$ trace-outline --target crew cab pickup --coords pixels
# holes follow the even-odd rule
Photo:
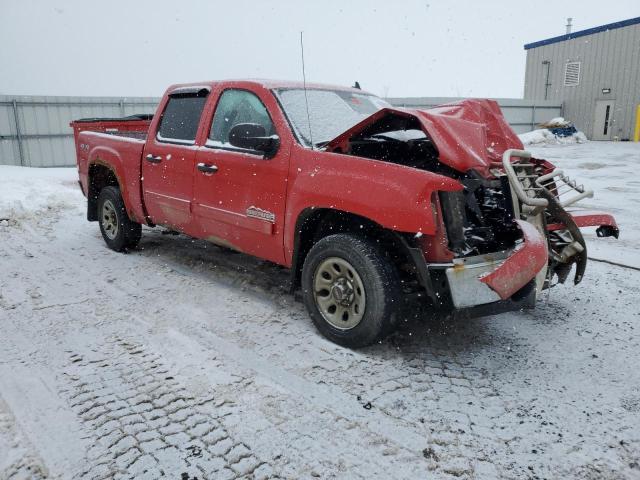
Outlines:
[[[142,225],[164,227],[291,268],[292,288],[301,288],[303,301],[316,327],[331,340],[349,347],[365,346],[393,331],[404,296],[416,297],[434,311],[480,315],[532,307],[541,290],[566,279],[575,263],[575,284],[582,280],[587,260],[586,245],[578,227],[596,225],[599,236],[619,235],[614,217],[602,212],[570,211],[567,207],[592,194],[545,160],[532,158],[505,120],[497,104],[489,100],[468,100],[424,110],[394,108],[383,100],[358,89],[288,82],[251,80],[206,82],[169,86],[154,115],[114,119],[89,119],[73,121],[80,185],[87,199],[87,219],[98,222],[107,247],[120,251],[134,248],[141,238]]]

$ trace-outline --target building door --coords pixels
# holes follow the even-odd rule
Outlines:
[[[614,102],[610,100],[597,100],[596,102],[594,118],[594,124],[592,140],[610,140],[612,128],[611,121],[613,116]]]

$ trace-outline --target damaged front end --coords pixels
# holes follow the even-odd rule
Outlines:
[[[503,170],[518,201],[513,203],[519,217],[535,225],[547,237],[549,253],[548,274],[544,287],[550,286],[551,279],[556,275],[559,283],[564,283],[570,272],[573,264],[577,265],[573,284],[579,284],[584,276],[587,260],[587,246],[579,227],[595,226],[599,237],[613,236],[618,239],[619,231],[613,215],[602,212],[588,212],[581,210],[574,210],[570,208],[582,199],[593,197],[593,192],[566,176],[562,170],[554,168],[548,161],[532,158],[529,152],[523,150],[509,149],[503,153]]]
[[[507,300],[525,288],[532,296],[551,286],[554,278],[560,283],[564,283],[575,263],[574,283],[578,284],[583,278],[587,261],[587,247],[579,227],[596,226],[598,236],[618,236],[618,228],[613,217],[606,213],[566,209],[583,199],[591,197],[593,192],[576,183],[546,161],[532,158],[528,151],[509,149],[504,152],[502,163],[491,168],[492,178],[480,179],[467,175],[461,181],[465,188],[460,192],[440,192],[440,198],[449,246],[456,256],[449,266],[434,265],[430,268],[444,268],[449,284],[453,306],[458,309],[489,303],[492,295],[481,288],[481,283],[489,287],[497,300]],[[490,255],[490,260],[481,262]]]
[[[429,264],[430,274],[447,280],[446,288],[437,295],[440,307],[458,310],[471,309],[485,305],[494,312],[533,306],[544,281],[549,254],[545,234],[535,224],[521,217],[519,203],[506,175],[499,175],[487,179],[471,172],[460,179],[464,187],[460,192],[440,192],[439,196],[448,247],[454,256],[449,262]]]
[[[548,162],[531,157],[504,119],[497,104],[487,100],[466,100],[428,110],[382,109],[326,144],[328,151],[400,164],[408,167],[435,172],[455,179],[463,187],[458,191],[441,191],[433,198],[434,214],[440,218],[441,232],[410,242],[411,252],[424,291],[433,307],[476,314],[492,313],[534,306],[538,293],[552,285],[552,279],[564,284],[575,263],[575,283],[582,281],[587,261],[587,248],[579,227],[596,225],[598,236],[618,236],[618,228],[612,216],[601,212],[574,211],[569,208],[580,200],[592,196],[592,192],[570,179]]]

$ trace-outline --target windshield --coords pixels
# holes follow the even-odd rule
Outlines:
[[[312,142],[316,145],[321,145],[328,142],[363,119],[383,108],[391,106],[387,102],[373,95],[340,90],[307,89],[307,94],[309,109],[308,116],[305,98],[305,91],[301,89],[277,89],[275,92],[293,128],[303,144],[310,146]]]

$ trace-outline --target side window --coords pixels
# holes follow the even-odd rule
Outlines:
[[[273,124],[265,106],[257,96],[249,91],[229,89],[223,92],[218,102],[213,119],[208,142],[211,145],[224,144],[229,144],[229,132],[236,125],[246,123],[252,123],[262,125],[264,128],[267,136],[273,135],[275,131]]]
[[[206,100],[206,94],[190,94],[188,95],[179,95],[171,96],[163,113],[157,135],[158,140],[163,141],[182,143],[193,143],[195,139],[200,119]]]

